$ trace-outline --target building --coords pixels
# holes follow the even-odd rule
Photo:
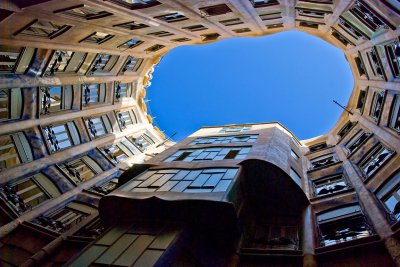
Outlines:
[[[58,1],[36,0],[5,0],[0,3],[0,142],[0,262],[6,266],[45,266],[69,264],[118,265],[171,265],[210,266],[230,265],[313,266],[400,266],[399,225],[400,133],[400,6],[397,0],[222,0],[218,1],[136,0],[73,0]],[[345,111],[331,131],[322,136],[300,141],[279,123],[205,127],[174,146],[153,123],[146,110],[146,87],[150,85],[153,67],[170,49],[183,44],[200,44],[233,37],[266,35],[289,29],[297,29],[317,36],[342,49],[353,72],[354,88]]]

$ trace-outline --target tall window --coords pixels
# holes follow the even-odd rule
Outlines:
[[[221,4],[217,5],[211,6],[199,8],[201,13],[205,15],[206,16],[211,16],[224,15],[224,14],[232,12],[232,10],[225,4]]]
[[[83,5],[77,5],[67,8],[66,8],[59,10],[53,12],[55,13],[59,13],[67,15],[73,17],[75,17],[87,20],[92,20],[102,18],[113,15],[114,14],[104,11],[91,7]]]
[[[18,119],[21,117],[22,109],[22,93],[20,88],[12,88],[8,89],[0,89],[0,122],[3,121],[13,119]]]
[[[141,135],[136,137],[129,137],[129,138],[138,149],[142,152],[146,150],[146,148],[150,146],[155,143],[148,135],[144,134]]]
[[[389,126],[390,127],[398,132],[400,132],[400,95],[396,95],[394,99],[394,100],[390,117]]]
[[[337,162],[337,160],[333,154],[327,154],[329,155],[324,155],[310,160],[312,168],[313,169],[322,168],[328,166]]]
[[[121,24],[113,25],[113,27],[119,27],[124,28],[130,30],[135,30],[150,27],[147,25],[142,23],[134,22],[136,21],[132,21],[124,23]]]
[[[89,208],[85,208],[85,205],[76,203],[71,203],[64,207],[48,213],[46,215],[42,215],[33,220],[32,223],[39,225],[50,230],[55,231],[59,233],[63,233],[72,227],[78,224],[83,220],[90,215],[88,212]]]
[[[178,161],[183,161],[187,162],[196,161],[217,160],[232,159],[244,159],[250,151],[252,147],[213,147],[211,148],[187,149],[182,149],[176,152],[165,160],[165,162]]]
[[[338,133],[338,136],[339,134],[340,138],[342,138],[352,129],[355,124],[356,123],[354,123],[350,121],[346,123]]]
[[[345,31],[356,39],[358,40],[361,39],[369,39],[366,34],[349,22],[342,17],[340,17],[339,20],[339,27],[340,27]]]
[[[162,4],[161,3],[155,0],[108,0],[106,1],[112,2],[119,5],[132,10],[139,9],[147,8],[155,6]]]
[[[43,38],[48,39],[52,39],[64,33],[69,30],[72,26],[59,24],[44,20],[38,20],[36,19],[22,29],[16,32],[14,35],[23,35]]]
[[[149,170],[124,185],[121,189],[122,191],[143,192],[152,192],[159,191],[157,192],[169,191],[173,192],[196,193],[221,192],[225,192],[232,182],[238,170],[237,168],[213,168],[211,169],[187,170],[177,169]]]
[[[198,24],[196,25],[186,26],[181,29],[183,29],[188,30],[192,32],[205,30],[208,29],[208,28],[202,25]]]
[[[345,144],[345,146],[348,150],[350,154],[351,153],[353,152],[363,144],[371,135],[371,133],[368,133],[362,130],[360,130]]]
[[[381,29],[387,29],[392,26],[385,23],[381,18],[381,16],[377,15],[376,11],[375,11],[363,1],[358,1],[358,0],[354,2],[354,3],[350,8],[349,10],[351,14],[352,14],[360,21],[371,30],[375,32]]]
[[[118,48],[129,49],[136,47],[144,43],[143,41],[136,39],[131,39],[122,44],[118,46]]]
[[[369,62],[372,69],[373,75],[374,76],[379,79],[384,79],[385,77],[383,67],[378,55],[377,51],[375,47],[373,47],[370,51],[366,52],[367,57]]]
[[[106,134],[112,132],[112,127],[107,115],[103,115],[98,117],[85,118],[84,120],[87,128],[92,139],[97,138]]]
[[[128,157],[127,153],[121,147],[125,145],[121,144],[114,144],[112,145],[108,145],[104,147],[100,148],[100,150],[113,164],[117,164],[121,162]]]
[[[255,9],[256,8],[270,6],[275,5],[279,5],[279,2],[276,0],[249,0]]]
[[[33,160],[33,155],[28,141],[26,137],[23,132],[19,132],[11,134],[0,136],[0,171],[8,168],[12,167],[21,163],[25,163]]]
[[[30,64],[35,53],[35,48],[8,47],[0,45],[0,62],[3,64],[0,64],[0,74],[5,73],[9,73],[24,74],[28,68]]]
[[[366,154],[364,158],[360,161],[359,166],[362,171],[367,178],[369,177],[378,171],[378,170],[385,162],[389,160],[392,155],[393,155],[394,151],[384,146],[383,144],[379,143]]]
[[[119,57],[120,56],[115,55],[103,54],[98,54],[94,60],[93,61],[88,74],[96,74],[108,72],[113,68]]]
[[[328,147],[329,146],[325,143],[327,142],[323,142],[323,143],[316,144],[309,147],[310,152],[314,152],[322,150]]]
[[[382,92],[374,92],[373,97],[372,104],[370,112],[370,116],[376,120],[377,122],[380,118],[380,116],[383,110],[384,101],[385,91],[380,91]]]
[[[113,178],[113,179],[100,185],[95,185],[88,189],[88,191],[93,192],[102,196],[107,195],[118,187],[118,178]]]
[[[123,97],[131,97],[132,93],[132,83],[127,83],[115,82],[114,88],[115,88],[114,100],[117,101],[118,101]]]
[[[341,243],[360,238],[365,237],[372,235],[374,231],[372,227],[368,222],[365,217],[359,205],[353,204],[353,205],[336,209],[326,212],[321,213],[317,215],[317,219],[319,230],[319,234],[320,246],[327,246]]]
[[[83,85],[82,86],[82,102],[83,106],[88,106],[92,104],[101,103],[105,102],[105,84],[85,84]]]
[[[46,114],[58,111],[71,109],[72,105],[73,97],[73,93],[72,86],[55,86],[51,87],[40,87],[40,110],[41,114]]]
[[[87,156],[82,157],[76,160],[69,161],[61,164],[59,166],[63,172],[74,184],[78,184],[89,180],[96,175],[102,172],[102,170],[98,164]]]
[[[188,145],[192,145],[213,144],[220,144],[237,143],[242,143],[240,142],[248,143],[246,142],[252,143],[257,141],[258,135],[237,135],[235,136],[226,136],[206,137],[201,137],[197,138]]]
[[[400,221],[400,171],[398,170],[395,175],[390,178],[377,190],[376,194],[377,196],[383,204],[386,211],[388,215],[388,218],[391,223],[396,223],[394,222]]]
[[[169,23],[181,21],[189,19],[182,14],[178,12],[174,12],[176,13],[172,13],[164,15],[153,17],[155,18]]]
[[[367,94],[367,91],[365,90],[360,90],[360,91],[357,103],[357,109],[360,109],[362,114],[362,112],[365,102]]]
[[[400,78],[400,41],[396,40],[386,45],[385,46],[386,57],[387,57],[392,73],[395,78]]]
[[[92,43],[97,44],[101,44],[109,40],[115,36],[106,33],[100,32],[95,32],[90,35],[79,41],[80,42]]]
[[[323,178],[313,181],[314,195],[315,197],[323,196],[343,191],[349,189],[350,187],[347,183],[346,179],[344,178],[343,174],[337,174],[339,175],[335,175]]]
[[[143,59],[136,58],[131,56],[129,56],[126,61],[121,71],[121,72],[132,71],[134,72],[138,70],[141,65],[141,64],[143,61]]]
[[[75,145],[80,144],[80,137],[77,129],[74,122],[67,122],[67,123],[56,125],[50,125],[42,127],[48,146],[51,152],[54,152],[68,148]]]
[[[0,188],[0,199],[6,202],[11,209],[19,215],[35,207],[49,199],[60,195],[60,193],[54,184],[46,177],[40,173],[23,179],[18,180],[20,181],[11,182],[7,184]]]
[[[81,52],[64,51],[60,50],[56,50],[48,63],[47,67],[45,71],[45,75],[52,75],[62,73],[74,73],[78,72],[86,57],[87,53]]]
[[[122,130],[128,127],[137,123],[136,117],[133,111],[131,110],[127,110],[129,111],[117,111],[116,114],[118,121],[119,124]]]

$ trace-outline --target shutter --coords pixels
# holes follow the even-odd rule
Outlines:
[[[47,193],[52,197],[50,198],[56,198],[54,197],[60,196],[60,192],[53,182],[49,180],[46,176],[40,173],[34,175],[34,179],[40,186],[44,188]]]
[[[29,67],[30,64],[32,60],[32,58],[35,52],[35,48],[24,48],[22,52],[21,53],[17,68],[15,69],[15,73],[18,74],[24,74]]]
[[[73,90],[71,85],[67,85],[69,86],[63,86],[63,96],[62,109],[66,109],[68,110],[72,108],[73,98]]]
[[[99,103],[104,102],[105,102],[106,88],[106,84],[102,83],[104,84],[99,84],[99,90],[98,88],[99,92],[98,93],[99,97],[98,101]]]
[[[110,121],[107,115],[103,115],[101,116],[105,127],[107,133],[112,133],[113,131]]]
[[[74,122],[68,122],[67,125],[69,132],[70,135],[74,145],[80,144],[81,142],[79,133]]]
[[[82,157],[82,160],[89,166],[90,166],[91,170],[92,168],[96,174],[102,173],[103,171],[100,167],[94,160],[87,156],[83,156],[85,157]]]
[[[86,57],[86,53],[82,52],[74,52],[67,66],[64,71],[67,72],[77,72],[82,64],[85,57]]]
[[[22,95],[21,88],[11,88],[10,91],[11,104],[10,109],[10,118],[12,119],[16,119],[21,117],[22,109]]]
[[[18,132],[13,134],[12,135],[15,145],[16,148],[20,158],[23,163],[29,162],[33,160],[33,156],[31,148],[27,139],[24,133],[22,132]]]

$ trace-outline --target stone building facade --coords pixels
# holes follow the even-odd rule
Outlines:
[[[0,3],[0,259],[4,266],[101,265],[131,266],[166,265],[210,266],[232,265],[291,266],[400,266],[399,228],[400,132],[400,3],[396,0],[227,0],[214,1],[140,0],[73,0],[57,1],[35,0],[5,0]],[[331,131],[322,136],[300,141],[279,123],[205,127],[174,146],[153,123],[147,111],[145,98],[155,64],[171,49],[182,44],[201,44],[234,37],[267,35],[290,29],[297,29],[324,39],[344,52],[354,76],[354,88],[347,107]]]

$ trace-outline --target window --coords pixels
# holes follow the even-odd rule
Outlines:
[[[68,148],[74,145],[80,144],[80,137],[77,129],[74,122],[67,122],[67,123],[56,125],[50,125],[42,127],[44,135],[51,153]]]
[[[82,102],[83,106],[88,106],[92,104],[101,103],[105,102],[105,84],[85,84],[83,85],[82,86]]]
[[[21,118],[22,112],[22,93],[20,88],[11,88],[9,89],[0,89],[0,122],[12,119],[17,119]]]
[[[244,24],[243,23],[240,18],[233,18],[235,19],[231,19],[219,21],[219,22],[225,26],[231,26],[240,24]]]
[[[348,149],[349,153],[352,153],[362,145],[371,135],[371,133],[366,133],[365,131],[361,130],[359,132],[353,136],[345,146]]]
[[[119,163],[128,157],[128,155],[122,150],[120,146],[124,146],[121,144],[117,144],[113,145],[108,145],[102,148],[100,148],[100,150],[113,164],[117,164]]]
[[[129,55],[121,71],[122,72],[128,71],[132,71],[134,72],[138,70],[141,65],[141,64],[143,61],[143,59],[136,58]]]
[[[96,74],[108,72],[113,68],[119,57],[120,56],[115,55],[103,54],[98,54],[94,60],[93,61],[89,71],[88,74]]]
[[[63,73],[74,73],[78,72],[85,59],[87,54],[82,52],[78,52],[66,51],[56,50],[53,54],[50,60],[44,73],[46,75],[51,75]]]
[[[40,173],[23,179],[19,179],[19,181],[11,182],[7,184],[0,188],[0,199],[6,202],[11,209],[19,215],[35,207],[49,199],[60,195],[60,194],[56,186],[46,177]]]
[[[333,37],[334,37],[339,41],[345,46],[349,45],[353,45],[354,47],[354,44],[348,39],[340,33],[333,28],[332,29],[332,33],[331,33]]]
[[[260,16],[261,20],[265,21],[267,20],[271,20],[275,19],[282,18],[281,12],[274,12],[270,13],[267,13],[258,15]]]
[[[78,224],[83,220],[90,215],[87,211],[88,209],[82,204],[75,203],[71,203],[66,206],[60,209],[58,209],[45,215],[42,215],[33,220],[32,223],[39,225],[50,230],[55,231],[59,233],[63,233],[72,227]]]
[[[140,23],[133,21],[124,23],[121,24],[113,25],[113,27],[119,27],[124,28],[130,30],[135,30],[149,27],[148,25]]]
[[[296,160],[299,160],[299,156],[295,153],[297,152],[294,152],[291,148],[291,152],[290,152],[292,157]]]
[[[173,39],[170,41],[175,42],[184,42],[191,41],[191,39],[184,37],[182,38]]]
[[[393,176],[386,182],[377,190],[376,194],[378,198],[382,203],[388,215],[388,218],[391,223],[394,223],[400,220],[400,171],[396,171],[398,172]]]
[[[274,24],[266,25],[267,29],[272,29],[281,28],[283,27],[283,23],[276,23]]]
[[[72,26],[66,25],[59,25],[55,23],[48,21],[42,20],[38,20],[36,19],[22,29],[15,33],[14,35],[21,35],[37,37],[49,39],[52,39],[64,33],[69,30]]]
[[[218,132],[223,133],[231,133],[240,132],[249,131],[251,128],[251,126],[231,126],[229,127],[224,127]]]
[[[0,45],[0,74],[7,73],[24,74],[28,68],[34,55],[36,50],[33,48],[8,47]]]
[[[376,120],[374,121],[379,121],[381,113],[382,113],[384,101],[385,91],[380,91],[382,92],[374,92],[373,97],[372,104],[370,112],[370,116]]]
[[[389,127],[395,130],[400,133],[400,95],[395,95],[391,112],[389,124]]]
[[[374,76],[380,79],[384,79],[385,78],[382,65],[375,47],[373,47],[370,51],[366,52],[367,57],[371,67]]]
[[[73,93],[72,86],[55,86],[51,87],[40,87],[40,114],[47,114],[58,111],[71,109],[72,105],[73,97]]]
[[[244,159],[250,151],[252,147],[214,147],[210,148],[188,149],[183,149],[179,150],[165,160],[165,162],[180,161],[188,162],[195,161],[215,160],[234,159]]]
[[[268,251],[271,250],[299,250],[299,235],[298,226],[288,223],[284,225],[277,223],[260,222],[256,222],[251,225],[245,226],[243,233],[243,242],[241,245],[241,250],[248,250],[252,251],[256,250],[258,254],[264,250]]]
[[[235,29],[231,31],[235,31],[234,32],[239,34],[241,33],[244,33],[249,32],[252,30],[249,28],[241,28],[239,29]]]
[[[279,2],[276,0],[249,0],[255,9],[256,8],[270,6],[275,5],[279,5]]]
[[[337,160],[334,156],[333,154],[327,154],[329,155],[324,155],[310,160],[312,167],[312,169],[315,169],[324,167],[328,166],[337,162]]]
[[[191,25],[193,26],[188,26],[181,28],[187,30],[188,30],[192,32],[205,30],[208,29],[208,28],[202,25]]]
[[[202,41],[212,41],[218,39],[218,37],[221,35],[217,33],[211,33],[209,34],[205,34],[201,35],[202,37]]]
[[[342,173],[338,175],[335,175],[320,179],[313,181],[314,195],[316,197],[323,196],[343,191],[349,189],[350,187],[347,183]]]
[[[384,46],[385,48],[386,56],[388,60],[391,69],[392,75],[396,78],[400,78],[400,41],[396,40]]]
[[[232,12],[232,10],[225,4],[221,4],[217,5],[200,8],[200,13],[206,16],[212,16],[221,15]]]
[[[124,129],[138,122],[135,115],[133,111],[131,110],[127,110],[129,111],[116,111],[116,115],[118,120],[119,126],[120,124],[121,129]]]
[[[290,168],[290,176],[296,183],[301,184],[301,176],[292,168]]]
[[[366,72],[364,64],[362,60],[362,57],[358,56],[359,57],[355,57],[355,62],[360,76],[366,75]]]
[[[129,137],[135,146],[142,152],[148,147],[155,143],[154,142],[148,135],[144,134],[141,135],[137,137]]]
[[[226,136],[206,137],[201,137],[197,138],[188,145],[194,145],[213,144],[224,144],[240,142],[246,142],[244,143],[251,142],[256,142],[258,137],[258,135],[239,135],[235,136]]]
[[[366,97],[367,95],[366,90],[360,90],[359,97],[358,96],[357,106],[356,108],[361,110],[362,112],[365,103]]]
[[[113,178],[113,179],[109,181],[98,186],[94,186],[88,189],[90,190],[87,191],[93,192],[102,196],[109,194],[111,192],[117,188],[118,184],[118,178]]]
[[[353,14],[356,18],[373,31],[377,31],[381,29],[387,29],[390,27],[394,30],[396,28],[392,26],[385,23],[377,13],[372,9],[364,2],[360,1],[357,0],[350,8],[349,10],[351,14]]]
[[[18,132],[13,134],[5,135],[0,136],[0,171],[17,165],[21,163],[25,163],[33,160],[33,155],[27,139],[23,132]]]
[[[381,166],[387,161],[391,158],[390,157],[394,154],[394,151],[388,148],[387,148],[380,143],[373,148],[372,148],[360,162],[359,164],[358,164],[363,173],[367,178],[371,176],[376,173]]]
[[[321,143],[313,145],[309,147],[310,152],[315,152],[321,150],[322,150],[328,147],[326,143],[324,142],[325,143]]]
[[[182,14],[178,12],[174,12],[176,13],[172,13],[164,15],[153,17],[160,20],[165,21],[169,23],[181,21],[189,19]]]
[[[136,9],[140,9],[152,7],[158,5],[162,4],[161,3],[155,0],[106,0],[114,3],[129,9],[135,10]]]
[[[319,23],[312,22],[306,21],[300,21],[299,26],[304,27],[312,28],[314,29],[318,29],[319,25]]]
[[[96,175],[102,172],[102,171],[98,164],[90,158],[87,156],[85,156],[81,158],[76,160],[69,161],[65,163],[60,164],[59,166],[63,172],[74,184],[78,184],[89,180]]]
[[[341,243],[360,238],[369,236],[375,233],[363,214],[360,205],[353,205],[336,209],[326,212],[321,213],[317,215],[317,219],[319,230],[319,234],[320,246],[327,246]]]
[[[114,14],[104,11],[98,10],[98,9],[83,5],[79,5],[71,7],[54,11],[54,13],[59,13],[74,17],[90,20],[97,19],[113,15]]]
[[[114,99],[115,101],[119,101],[121,97],[131,97],[132,93],[132,84],[130,83],[125,83],[115,82],[115,92]]]
[[[79,41],[80,42],[92,43],[99,44],[103,43],[109,40],[115,36],[105,33],[99,32],[95,32],[85,38]]]
[[[130,40],[124,43],[117,47],[119,48],[130,49],[138,46],[144,43],[144,42],[137,39],[130,39]]]
[[[85,118],[84,120],[87,128],[92,139],[94,139],[112,132],[112,129],[111,124],[107,116],[108,115],[101,115],[103,116],[89,118]]]
[[[136,177],[121,188],[122,191],[141,192],[162,192],[169,191],[173,192],[194,193],[225,192],[232,182],[238,171],[238,168],[213,168],[211,169],[203,169],[193,170],[175,169],[149,170]]]
[[[352,122],[350,121],[346,123],[338,133],[338,136],[339,134],[340,138],[342,138],[352,129],[355,124]]]
[[[156,32],[148,33],[147,35],[159,37],[164,37],[174,35],[174,33],[172,33],[165,31],[160,31]]]
[[[362,39],[369,39],[363,32],[356,27],[355,27],[350,23],[347,21],[342,17],[340,17],[339,20],[339,27],[349,34],[354,38],[357,40]]]
[[[164,48],[165,47],[164,45],[156,44],[152,46],[147,48],[148,49],[143,50],[148,53],[155,52]]]
[[[309,18],[324,19],[326,14],[330,12],[319,10],[310,9],[296,8],[297,16],[301,16]]]

